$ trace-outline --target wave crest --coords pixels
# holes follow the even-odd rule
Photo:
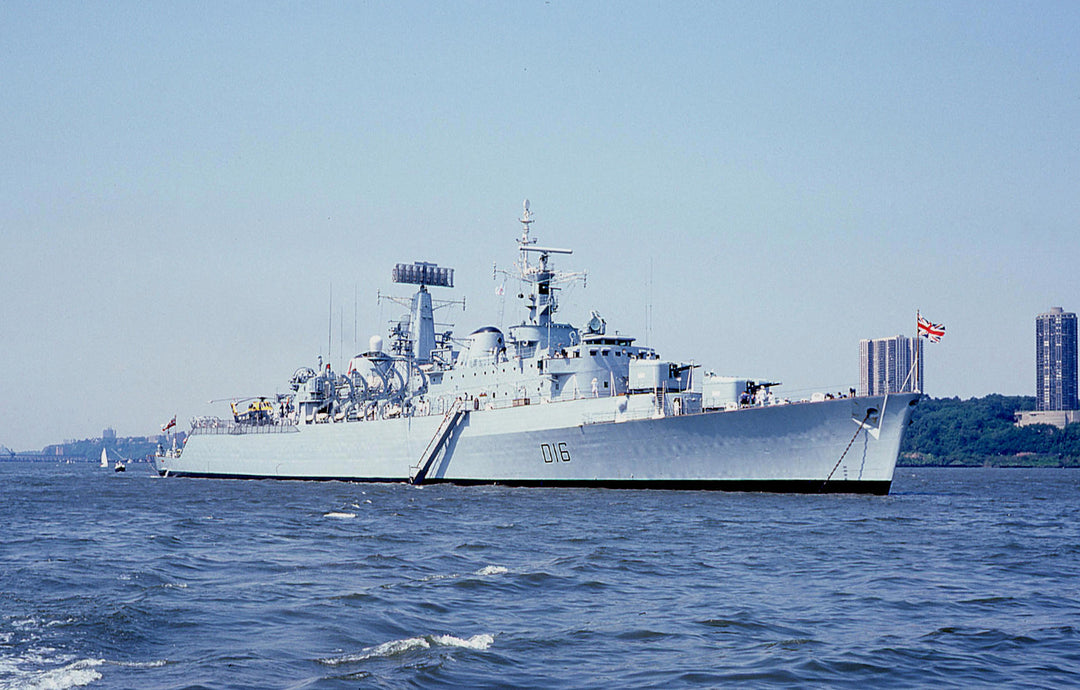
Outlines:
[[[106,662],[102,659],[85,659],[74,662],[62,667],[30,674],[26,677],[16,679],[14,684],[0,684],[0,688],[20,688],[26,690],[66,690],[70,688],[86,686],[95,681],[101,679],[102,675],[96,668]]]
[[[504,574],[508,572],[508,568],[501,566],[497,566],[489,565],[479,570],[474,574],[481,576],[487,576],[491,575]]]
[[[366,648],[357,653],[328,658],[318,659],[319,663],[334,666],[362,661],[369,659],[390,657],[405,653],[415,649],[429,649],[433,647],[454,647],[478,650],[487,650],[494,641],[494,636],[489,634],[478,634],[466,639],[459,638],[451,635],[428,635],[390,641],[371,647]]]

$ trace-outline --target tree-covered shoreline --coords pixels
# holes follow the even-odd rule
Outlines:
[[[1047,425],[1015,426],[1015,412],[1035,409],[1035,398],[1030,396],[1006,396],[994,394],[979,398],[923,398],[915,408],[911,425],[905,434],[898,465],[906,467],[933,466],[978,467],[1080,467],[1080,424],[1071,424],[1062,429]]]

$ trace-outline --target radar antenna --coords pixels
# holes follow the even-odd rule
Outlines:
[[[519,245],[520,259],[515,263],[513,272],[493,267],[493,277],[497,280],[500,273],[505,277],[513,278],[531,286],[528,297],[524,291],[517,296],[527,300],[526,307],[529,312],[529,323],[547,325],[557,308],[555,296],[559,284],[568,284],[580,280],[585,286],[588,275],[584,272],[559,272],[549,266],[550,254],[572,254],[572,250],[549,247],[536,246],[537,239],[530,237],[530,226],[534,219],[527,198],[523,204],[523,215],[519,220],[523,227],[521,236],[517,241]],[[530,254],[539,254],[538,262],[535,266],[529,262]]]
[[[392,279],[394,283],[419,285],[418,291],[410,298],[378,294],[379,301],[386,300],[408,308],[409,312],[390,327],[391,348],[394,353],[401,356],[410,356],[419,363],[429,363],[442,350],[449,346],[448,339],[449,332],[437,332],[436,328],[444,328],[449,324],[435,324],[434,311],[452,305],[465,306],[465,300],[433,300],[427,286],[453,288],[454,270],[440,267],[433,263],[425,262],[415,262],[411,264],[399,263],[393,268]]]

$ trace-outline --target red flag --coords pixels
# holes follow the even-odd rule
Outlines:
[[[161,427],[162,432],[167,431],[176,425],[176,415],[166,424]]]

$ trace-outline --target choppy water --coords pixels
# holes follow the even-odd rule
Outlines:
[[[1080,686],[1080,470],[901,470],[889,497],[745,494],[703,492],[425,487],[331,483],[159,479],[138,465],[123,476],[86,465],[0,464],[0,688],[105,688],[594,687],[831,686]]]

